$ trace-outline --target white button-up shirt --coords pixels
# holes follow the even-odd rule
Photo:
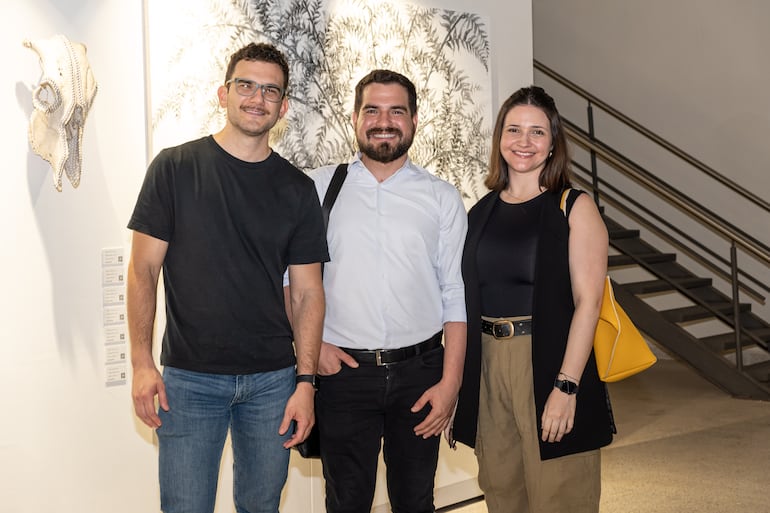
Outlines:
[[[348,165],[348,173],[331,212],[327,235],[331,261],[325,264],[323,278],[326,297],[326,310],[323,340],[340,347],[356,349],[393,349],[412,345],[427,339],[440,330],[445,322],[466,322],[466,315],[461,267],[461,259],[467,227],[467,215],[459,193],[451,184],[436,177],[409,160],[393,175],[381,183],[364,167],[359,155]],[[336,166],[325,166],[310,173],[322,202]]]

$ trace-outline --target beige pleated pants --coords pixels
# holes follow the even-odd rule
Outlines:
[[[598,513],[601,488],[601,462],[599,450],[592,451],[541,461],[540,455],[534,402],[531,351],[531,335],[518,336],[505,340],[497,340],[492,335],[482,334],[482,367],[477,441],[475,450],[479,465],[479,484],[484,493],[489,513]],[[510,320],[527,319],[517,317]]]

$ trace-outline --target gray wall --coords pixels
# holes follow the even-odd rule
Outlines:
[[[737,0],[732,2],[709,0],[603,0],[538,0],[533,3],[533,51],[535,58],[703,162],[764,199],[770,198],[770,180],[766,179],[770,150],[770,99],[766,90],[770,77],[767,56],[770,46],[770,3],[763,0]],[[597,135],[693,198],[753,235],[766,244],[770,243],[769,216],[715,187],[713,182],[678,162],[668,158],[652,146],[643,144],[629,132],[598,116]],[[536,72],[535,81],[553,92],[562,113],[581,122],[585,119],[585,106],[569,99],[558,86]],[[764,283],[769,283],[768,267],[740,258]],[[678,215],[662,206],[654,206],[667,218],[676,219]],[[714,247],[729,255],[721,241],[713,241]],[[627,189],[636,194],[635,186],[627,183]]]
[[[763,0],[737,0],[732,2],[709,0],[625,0],[620,2],[604,0],[538,0],[533,3],[534,57],[708,164],[764,196],[770,194],[770,182],[765,178],[770,152],[767,137],[770,132],[770,97],[767,93],[770,71],[767,58],[770,50],[770,3]]]

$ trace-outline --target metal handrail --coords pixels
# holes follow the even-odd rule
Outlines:
[[[624,214],[642,225],[671,245],[678,248],[686,254],[725,281],[731,281],[732,277],[730,272],[723,269],[730,267],[730,262],[716,253],[711,249],[670,223],[611,184],[600,178],[598,180],[604,190],[611,190],[614,196],[604,195],[605,201]],[[736,283],[742,291],[761,304],[765,304],[765,297],[762,293],[743,281],[737,280]],[[758,281],[750,274],[740,271],[739,274],[755,284],[766,292],[770,293],[770,286]],[[592,184],[588,179],[575,175],[572,180],[585,187],[591,188]],[[592,172],[573,160],[573,166],[589,177]],[[681,288],[673,281],[663,276],[659,276],[681,292]],[[723,268],[703,257],[706,253],[716,261],[722,264]],[[660,227],[663,226],[673,233],[669,233]],[[690,244],[695,248],[687,246],[684,241]]]
[[[740,372],[743,367],[741,334],[747,334],[756,341],[756,337],[746,332],[742,326],[740,315],[739,291],[743,290],[763,304],[765,299],[754,290],[746,287],[738,280],[741,274],[769,292],[768,286],[738,269],[737,254],[738,246],[766,265],[770,265],[770,248],[766,245],[710,210],[695,202],[659,178],[611,148],[596,137],[593,120],[593,107],[597,106],[614,118],[729,189],[766,212],[770,214],[770,203],[729,179],[607,104],[538,61],[534,59],[534,68],[581,97],[588,102],[588,132],[564,119],[565,132],[569,140],[588,151],[591,158],[591,175],[594,198],[598,205],[600,199],[599,180],[596,162],[597,157],[665,201],[730,243],[730,282],[732,290],[733,319],[720,313],[716,316],[734,328],[737,367]],[[714,265],[702,256],[696,256],[697,260],[714,271]],[[716,274],[724,278],[725,273],[719,270]]]
[[[565,119],[564,123],[566,135],[571,141],[587,150],[596,152],[597,156],[607,163],[621,171],[625,175],[649,189],[653,191],[659,196],[697,220],[727,240],[735,242],[752,255],[770,265],[770,247],[745,232],[722,218],[713,212],[676,191],[632,161],[620,155],[596,137],[592,138],[575,124]]]
[[[761,208],[770,214],[770,203],[752,192],[736,183],[648,129],[590,93],[560,75],[536,59],[533,61],[535,70],[540,71],[560,84],[577,94],[623,123],[699,170]]]

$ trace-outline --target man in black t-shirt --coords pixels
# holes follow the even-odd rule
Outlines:
[[[161,509],[166,513],[213,512],[222,448],[229,429],[234,455],[234,498],[238,511],[276,513],[287,475],[289,448],[304,440],[314,423],[313,398],[324,306],[320,267],[328,258],[323,220],[313,181],[269,148],[268,132],[287,111],[288,66],[283,55],[271,45],[252,43],[233,54],[217,99],[228,115],[225,127],[216,134],[164,150],[151,162],[128,227],[134,231],[128,275],[128,315],[133,373],[133,398],[136,415],[158,433]],[[165,292],[166,322],[161,351],[162,376],[152,357],[152,345],[158,280],[162,269]],[[284,302],[282,277],[287,268],[292,281],[290,320]]]

